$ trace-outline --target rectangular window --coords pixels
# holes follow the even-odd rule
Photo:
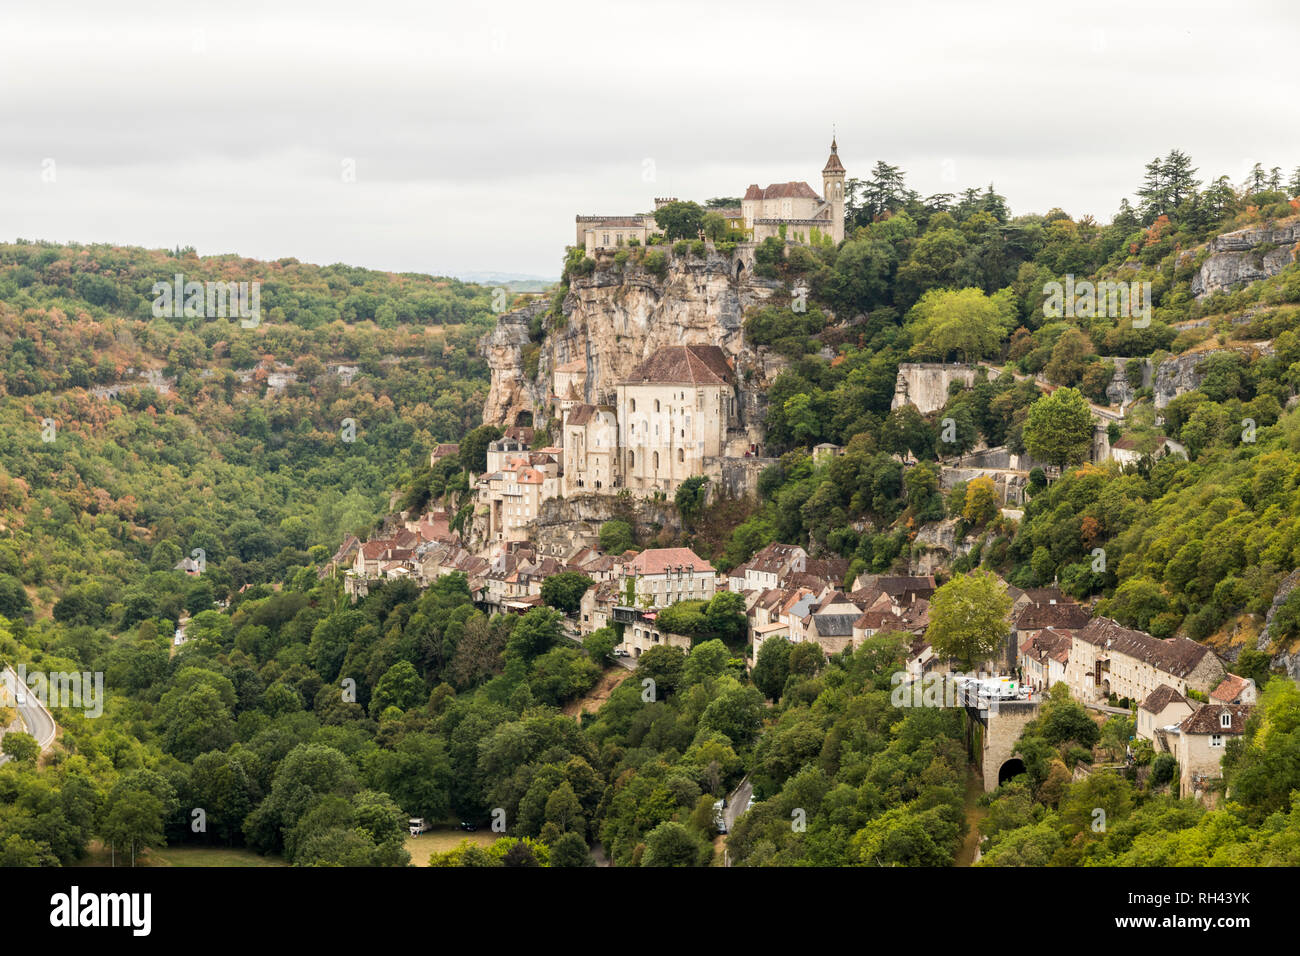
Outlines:
[[[1211,747],[1223,747],[1223,739],[1222,735],[1214,734],[1216,735],[1211,735],[1209,745]]]

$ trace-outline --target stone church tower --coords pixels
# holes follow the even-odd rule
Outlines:
[[[838,156],[836,140],[833,136],[830,155],[823,170],[824,200],[831,206],[832,237],[837,244],[844,239],[845,207],[844,191],[845,169]]]

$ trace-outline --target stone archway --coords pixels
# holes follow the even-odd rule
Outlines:
[[[1004,762],[999,769],[997,778],[999,787],[1000,786],[1017,776],[1026,772],[1026,768],[1023,762],[1020,758],[1013,758]]]

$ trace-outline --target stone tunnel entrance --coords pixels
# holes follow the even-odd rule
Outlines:
[[[1013,758],[1004,762],[998,771],[997,781],[999,786],[1007,782],[1017,776],[1026,772],[1026,768],[1022,760],[1018,758]]]
[[[969,723],[969,744],[972,759],[980,769],[985,792],[991,792],[1003,783],[1025,770],[1023,762],[1012,752],[1026,724],[1038,716],[1039,700],[1002,700],[991,706],[980,707],[966,706]]]

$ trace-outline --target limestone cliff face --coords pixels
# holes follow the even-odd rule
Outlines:
[[[781,287],[780,283],[752,277],[748,263],[738,259],[711,251],[706,259],[672,255],[666,275],[658,277],[628,262],[622,272],[615,267],[612,256],[601,256],[592,275],[574,278],[563,304],[563,317],[537,346],[529,341],[528,328],[533,317],[549,307],[541,301],[504,316],[480,345],[491,367],[492,389],[483,414],[485,424],[512,425],[521,411],[534,412],[539,424],[552,399],[553,369],[580,360],[587,370],[582,399],[589,403],[613,402],[616,384],[649,355],[663,346],[712,344],[720,346],[735,363],[742,423],[748,426],[761,422],[764,392],[784,365],[784,361],[743,343],[742,325],[746,309],[769,300]],[[535,375],[525,374],[530,347],[537,349]]]
[[[1160,363],[1155,372],[1153,390],[1155,408],[1160,409],[1165,407],[1175,398],[1198,387],[1203,379],[1198,369],[1206,359],[1213,355],[1231,351],[1238,351],[1248,354],[1271,355],[1273,351],[1271,342],[1265,341],[1237,346],[1204,350],[1186,353],[1166,359]]]
[[[1272,633],[1272,625],[1275,614],[1290,594],[1300,582],[1300,570],[1296,570],[1287,575],[1282,581],[1266,614],[1265,625],[1258,639],[1256,649],[1262,651],[1273,649],[1274,653],[1271,662],[1273,666],[1285,668],[1288,675],[1292,680],[1300,681],[1300,654],[1296,648],[1280,647],[1272,647],[1277,636]]]
[[[514,425],[519,412],[530,411],[541,406],[544,393],[539,390],[537,382],[526,380],[524,351],[530,344],[529,328],[534,318],[548,310],[550,301],[544,298],[531,302],[523,308],[501,316],[495,329],[480,341],[479,348],[487,359],[491,372],[491,387],[485,405],[483,418],[484,424]]]
[[[1295,261],[1300,247],[1300,220],[1270,226],[1250,227],[1221,235],[1211,240],[1208,247],[1210,254],[1191,283],[1191,293],[1199,299],[1221,290],[1271,277]]]

